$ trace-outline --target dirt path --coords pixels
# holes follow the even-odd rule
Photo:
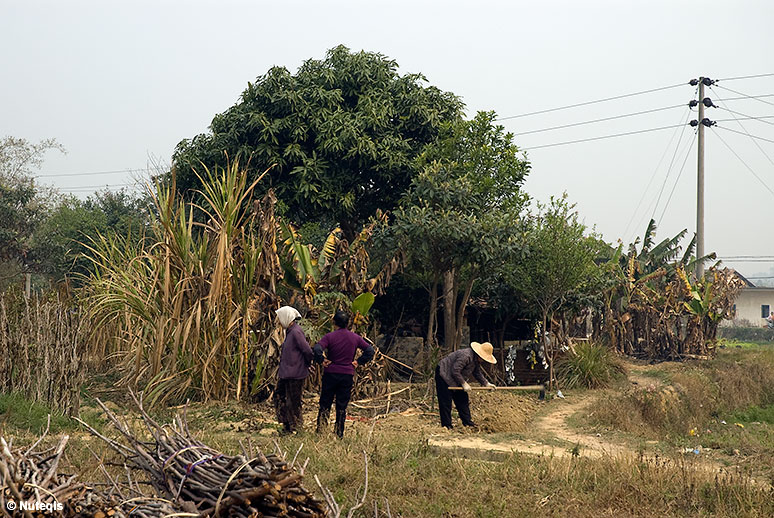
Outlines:
[[[598,457],[605,455],[616,455],[634,452],[626,446],[613,443],[599,436],[585,434],[571,428],[567,422],[568,418],[577,413],[585,411],[596,401],[599,396],[586,394],[581,396],[554,400],[549,403],[552,408],[532,423],[529,434],[535,440],[511,440],[494,442],[486,435],[456,437],[452,436],[435,436],[430,439],[431,446],[446,448],[481,449],[499,452],[518,452],[542,455],[564,456],[571,455],[575,446],[583,456]]]
[[[577,455],[594,458],[605,456],[640,456],[640,450],[629,444],[614,441],[609,438],[575,429],[568,424],[568,418],[579,413],[587,413],[594,404],[608,393],[601,391],[591,391],[576,395],[574,394],[563,399],[554,399],[548,403],[549,409],[530,424],[529,432],[530,440],[513,440],[499,441],[494,437],[485,435],[467,436],[457,436],[447,435],[430,437],[429,441],[430,445],[437,448],[448,448],[474,451],[479,450],[502,453],[517,452],[558,457]],[[660,388],[664,385],[660,380],[643,375],[643,371],[647,370],[647,366],[631,365],[628,376],[630,382],[636,386]],[[708,459],[702,459],[712,470],[719,469],[723,466]]]

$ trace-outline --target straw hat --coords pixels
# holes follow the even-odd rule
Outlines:
[[[493,355],[493,348],[492,344],[488,342],[480,343],[476,342],[472,342],[471,347],[482,359],[489,363],[496,364],[497,362],[496,358]]]

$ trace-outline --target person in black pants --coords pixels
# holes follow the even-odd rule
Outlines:
[[[338,311],[334,316],[335,331],[325,335],[314,347],[315,361],[323,364],[324,369],[317,422],[317,434],[327,429],[330,410],[335,398],[336,410],[335,432],[339,437],[343,437],[347,407],[351,397],[351,392],[353,387],[355,370],[358,366],[368,363],[374,356],[374,348],[359,335],[348,330],[348,326],[350,315],[343,311]],[[357,348],[363,351],[360,357],[355,361],[355,355]]]
[[[496,364],[496,360],[493,355],[493,346],[488,342],[481,344],[472,341],[470,348],[463,348],[449,354],[440,361],[435,370],[435,379],[441,424],[445,428],[452,429],[451,406],[453,401],[464,426],[475,426],[471,416],[468,392],[472,389],[466,380],[471,375],[477,379],[482,386],[494,389],[495,385],[488,382],[483,373],[480,361]],[[450,390],[449,387],[460,387],[464,390]]]

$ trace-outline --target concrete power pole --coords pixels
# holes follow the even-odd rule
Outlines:
[[[697,186],[697,214],[696,237],[696,255],[697,259],[701,258],[705,255],[704,240],[704,125],[702,122],[704,119],[704,77],[699,78],[698,129],[698,143]],[[695,272],[697,279],[703,278],[704,272],[704,268],[703,261],[698,259]]]
[[[694,100],[689,103],[690,107],[698,106],[698,120],[691,121],[691,126],[697,127],[698,137],[697,190],[697,214],[696,237],[696,254],[697,260],[695,274],[698,279],[703,278],[704,272],[703,262],[697,259],[704,257],[705,253],[704,239],[705,235],[704,230],[704,158],[705,144],[704,135],[705,127],[712,127],[716,123],[705,117],[705,108],[715,107],[711,100],[704,97],[704,87],[714,85],[715,81],[706,77],[701,77],[688,82],[693,86],[698,86],[698,101]]]

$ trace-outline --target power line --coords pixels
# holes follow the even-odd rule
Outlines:
[[[120,170],[100,171],[91,172],[69,173],[62,173],[39,175],[33,176],[37,178],[70,177],[81,176],[87,176],[107,174],[127,173],[140,172],[150,172],[152,168],[139,168],[135,169],[126,169]]]
[[[728,110],[724,102],[719,101],[724,109],[726,109],[732,113],[732,115],[736,121],[742,129],[749,137],[750,135],[746,128],[736,116],[734,111]],[[774,165],[774,161],[768,154],[760,145],[757,140],[750,138],[755,145],[766,157],[772,165]],[[715,90],[710,87],[714,94]]]
[[[718,98],[719,101],[730,101],[750,99],[757,99],[770,97],[774,97],[774,94],[762,94],[764,95],[752,96],[729,97],[727,98]],[[718,85],[714,85],[719,87],[721,87]]]
[[[572,108],[594,104],[624,98],[660,91],[686,85],[686,82],[672,85],[616,96],[590,101],[579,103],[553,108],[511,116],[503,117],[495,120],[495,122],[551,112]]]
[[[721,89],[726,90],[741,96],[744,98],[756,100],[765,104],[774,106],[774,103],[761,99],[762,96],[751,96],[735,90],[716,84],[716,86]]]
[[[47,186],[65,192],[73,192],[89,190],[93,189],[110,188],[125,187],[129,187],[136,186],[136,184],[126,183],[122,184],[106,184],[86,186],[78,186],[70,188],[60,187],[49,185]]]
[[[657,112],[684,106],[683,104],[679,104],[671,106],[648,110],[626,114],[602,118],[581,122],[573,123],[541,129],[523,132],[516,132],[516,135],[520,136],[530,134],[578,126],[600,122],[624,118],[644,114]]]
[[[589,138],[556,143],[529,147],[519,149],[523,151],[565,145],[591,141],[599,140],[617,137],[650,132],[674,128],[682,126],[684,124],[676,124],[678,125],[673,125],[641,130],[615,134]]]
[[[678,153],[679,147],[686,128],[689,126],[686,123],[681,131],[680,136],[668,168],[667,173],[663,182],[654,206],[653,211],[651,215],[651,219],[653,219],[665,187],[667,183],[669,177],[676,157]],[[689,115],[690,118],[690,112]]]
[[[770,259],[774,260],[774,255],[738,255],[734,256],[718,256],[718,258],[723,259],[745,259],[749,258],[762,259]]]
[[[739,134],[746,135],[753,139],[762,140],[767,142],[774,143],[774,140],[769,139],[752,135],[748,133],[744,133],[727,127],[716,127],[719,129]]]
[[[739,262],[758,263],[767,263],[774,262],[774,258],[770,259],[738,259],[728,260],[731,262]],[[723,258],[719,258],[717,259],[724,260]]]
[[[774,123],[764,119],[770,119],[774,118],[774,116],[765,116],[759,117],[751,116],[738,112],[729,109],[724,107],[718,107],[719,109],[728,111],[732,114],[736,115],[740,115],[743,117],[735,117],[732,119],[715,119],[715,122],[723,122],[733,120],[737,121],[740,120],[757,120],[767,124],[774,125]]]
[[[715,133],[724,145],[736,156],[762,185],[774,196],[774,192],[754,171],[731,147],[720,134],[716,132]],[[741,133],[740,131],[736,133]]]
[[[662,211],[659,221],[663,221],[663,219],[670,202],[683,171],[691,152],[695,139],[691,139],[691,142],[687,153],[674,184],[669,196]]]
[[[668,151],[678,132],[677,128],[675,128],[655,168],[645,189],[644,189],[636,207],[631,216],[623,233],[623,236],[626,236],[631,225],[634,220],[647,193]],[[685,122],[686,126],[690,116],[690,105],[685,112]],[[682,135],[685,129],[685,125],[684,125],[680,135],[677,146],[679,146],[680,140],[682,139]],[[681,121],[683,118],[681,115]]]
[[[715,81],[727,81],[738,80],[756,78],[774,76],[774,73],[766,73],[764,74],[750,75],[746,76],[742,76],[727,78],[719,79]]]

